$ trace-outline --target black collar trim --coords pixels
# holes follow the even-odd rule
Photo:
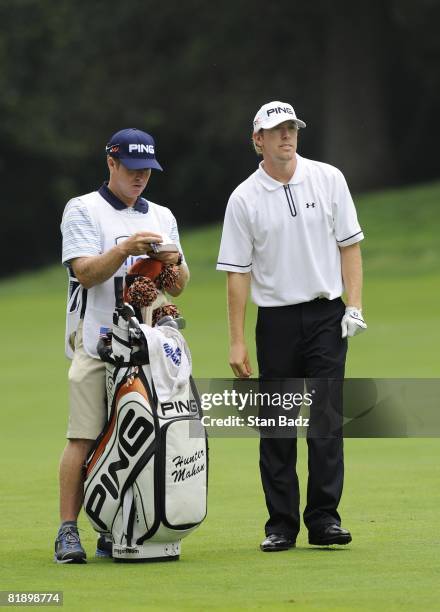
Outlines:
[[[98,192],[111,206],[117,210],[125,210],[128,206],[123,202],[116,196],[113,193],[109,188],[107,182],[104,182],[102,186],[99,188]],[[146,214],[149,209],[149,205],[148,201],[141,197],[139,197],[133,207],[137,211],[141,213]]]

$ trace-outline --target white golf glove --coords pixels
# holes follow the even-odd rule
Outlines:
[[[342,338],[348,337],[352,337],[358,334],[367,329],[367,325],[363,319],[361,310],[355,307],[347,306],[343,317],[341,322],[342,332]]]

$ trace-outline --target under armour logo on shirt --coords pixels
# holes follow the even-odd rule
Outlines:
[[[315,203],[313,202],[311,203],[306,203],[306,207],[308,208],[313,207],[311,208],[315,208]]]

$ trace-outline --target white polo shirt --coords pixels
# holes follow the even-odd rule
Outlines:
[[[285,185],[271,178],[260,164],[259,168],[232,193],[226,209],[217,270],[246,273],[251,272],[251,299],[259,306],[282,306],[306,302],[321,297],[333,299],[341,296],[344,291],[339,247],[349,246],[362,240],[364,236],[358,221],[355,207],[343,174],[334,166],[306,159],[297,154],[297,167],[290,181]]]

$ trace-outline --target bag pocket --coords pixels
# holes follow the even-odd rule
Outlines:
[[[161,432],[162,438],[160,464],[161,506],[162,521],[165,526],[171,529],[182,530],[197,526],[204,520],[207,510],[208,451],[205,431],[199,420],[191,419],[179,419],[166,423]]]

